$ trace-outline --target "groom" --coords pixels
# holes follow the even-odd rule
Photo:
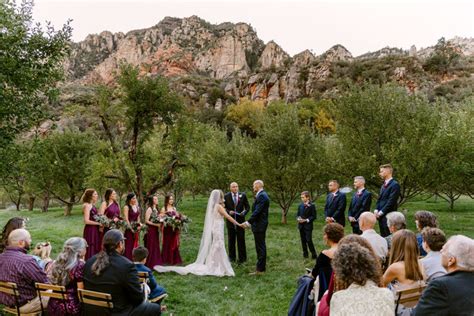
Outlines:
[[[252,213],[248,221],[244,223],[245,227],[247,228],[251,226],[254,235],[257,257],[256,271],[249,275],[260,275],[264,273],[266,269],[266,248],[265,237],[268,224],[268,216],[270,200],[266,192],[263,190],[264,184],[262,180],[256,180],[253,184],[253,191],[256,193],[255,200],[252,207]]]

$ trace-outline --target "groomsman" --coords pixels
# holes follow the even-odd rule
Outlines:
[[[400,186],[396,180],[392,176],[393,172],[393,168],[390,164],[380,165],[379,171],[379,175],[384,181],[384,182],[381,188],[379,197],[376,204],[376,209],[373,211],[379,221],[380,233],[383,238],[391,234],[390,233],[387,223],[386,215],[391,212],[397,211],[398,201],[400,194]]]
[[[326,223],[336,222],[345,227],[345,218],[346,198],[345,194],[339,191],[339,184],[337,180],[330,180],[328,186],[329,192],[326,199],[325,209],[324,210]]]
[[[239,192],[239,188],[237,182],[232,182],[230,185],[230,192],[226,193],[224,197],[226,211],[239,223],[245,222],[245,215],[250,211],[250,206],[245,193]],[[236,261],[236,243],[237,241],[238,253],[238,263],[242,263],[247,260],[245,238],[245,229],[235,225],[226,220],[227,224],[228,239],[229,257],[230,261]]]
[[[354,234],[362,235],[362,231],[360,229],[358,221],[361,214],[365,212],[370,212],[370,210],[372,199],[372,195],[369,191],[365,189],[365,178],[361,176],[356,176],[354,179],[354,187],[356,191],[353,196],[351,201],[348,213],[348,218],[351,225]]]
[[[299,229],[304,258],[308,258],[308,246],[314,260],[317,256],[316,251],[312,240],[313,222],[316,218],[316,208],[314,204],[310,200],[310,196],[308,191],[301,192],[301,197],[302,203],[299,205],[297,214],[298,228]]]

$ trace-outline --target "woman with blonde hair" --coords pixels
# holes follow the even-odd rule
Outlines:
[[[411,285],[416,282],[424,280],[423,268],[418,258],[419,256],[419,251],[415,233],[414,233],[406,229],[398,231],[394,234],[390,254],[389,266],[383,276],[383,285],[386,286],[390,284],[397,286]]]

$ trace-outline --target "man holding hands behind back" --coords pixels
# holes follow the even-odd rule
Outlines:
[[[239,223],[243,223],[245,220],[245,216],[250,209],[249,203],[245,193],[239,191],[239,185],[235,182],[230,183],[230,191],[224,196],[225,208],[228,213]],[[229,258],[233,263],[236,259],[236,243],[237,241],[238,253],[238,263],[243,263],[247,260],[245,238],[245,230],[241,227],[235,225],[229,221],[226,221],[227,223]]]
[[[302,203],[299,205],[297,214],[298,228],[300,235],[304,258],[308,258],[308,247],[313,259],[316,259],[317,257],[316,251],[312,240],[313,222],[316,218],[316,209],[315,204],[311,203],[310,196],[308,191],[301,192],[301,197]]]

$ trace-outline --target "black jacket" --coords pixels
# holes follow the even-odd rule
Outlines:
[[[313,222],[316,218],[316,208],[314,204],[310,202],[307,206],[303,203],[301,203],[298,208],[297,217],[301,217],[303,219],[307,219],[308,221],[309,222],[302,223],[298,223],[298,229],[311,230],[313,229]]]
[[[142,303],[144,299],[144,294],[141,286],[139,282],[136,266],[129,259],[114,252],[109,257],[110,265],[104,269],[99,276],[94,275],[91,270],[92,264],[97,260],[97,255],[90,258],[86,263],[84,269],[84,288],[87,290],[97,291],[111,294],[114,307],[113,312],[114,315],[127,315],[132,308]],[[85,309],[86,315],[104,315],[103,309],[97,309],[89,305],[85,305]]]
[[[345,216],[346,200],[346,195],[338,190],[335,197],[332,192],[327,195],[326,202],[324,211],[325,213],[325,217],[332,217],[335,221],[345,227]]]
[[[384,217],[389,213],[397,210],[398,203],[398,199],[400,195],[400,186],[395,179],[391,179],[386,187],[382,184],[379,197],[376,204],[376,209],[382,212]]]
[[[412,315],[420,316],[429,315],[443,315],[470,316],[474,315],[474,272],[460,271],[455,271],[435,279],[430,282],[424,291]]]
[[[348,217],[354,217],[357,221],[359,217],[363,212],[370,212],[371,203],[372,199],[372,194],[366,189],[364,189],[359,197],[357,194],[357,192],[355,192],[352,198],[349,209],[348,213]]]
[[[237,192],[238,198],[238,200],[237,205],[234,205],[233,197],[231,192],[229,192],[224,195],[225,208],[228,214],[231,210],[242,215],[236,215],[232,216],[238,221],[236,222],[243,223],[245,220],[245,216],[250,210],[250,206],[247,198],[245,193],[241,192]]]
[[[251,216],[248,220],[252,227],[252,232],[265,232],[267,228],[268,224],[268,218],[270,199],[265,191],[261,191],[256,198],[255,202],[253,203]]]

